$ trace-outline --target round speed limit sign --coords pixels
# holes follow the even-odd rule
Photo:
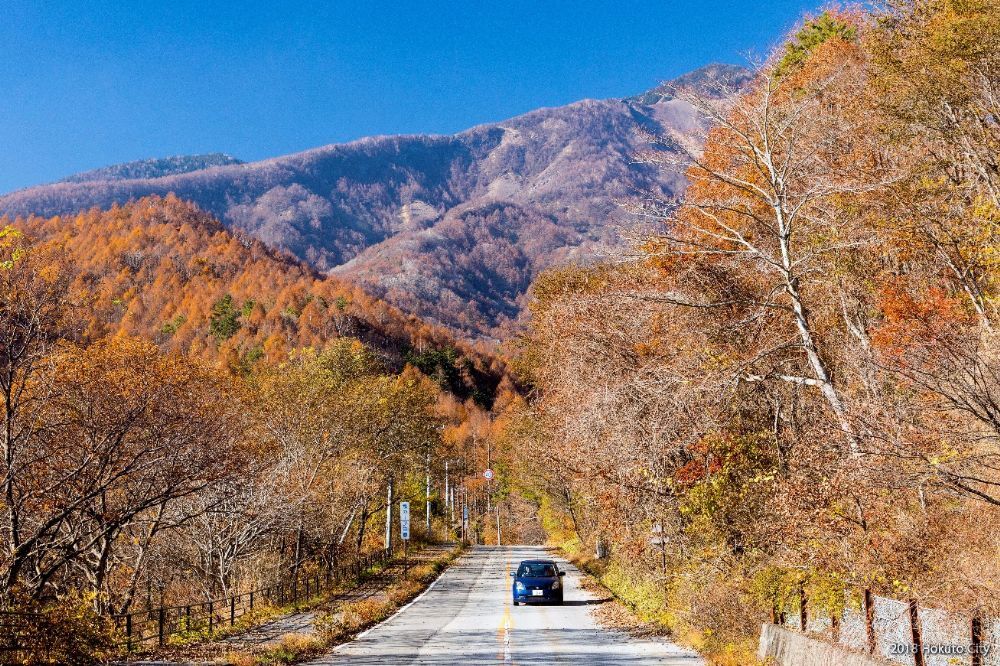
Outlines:
[[[494,474],[493,470],[488,468],[484,471],[483,475],[485,479],[490,480],[494,479]]]

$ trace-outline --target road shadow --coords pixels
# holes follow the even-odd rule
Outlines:
[[[566,606],[580,606],[597,605],[606,603],[612,601],[612,598],[607,598],[594,599],[580,600],[564,600],[563,605]]]

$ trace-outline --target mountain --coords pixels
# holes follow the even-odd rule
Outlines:
[[[502,122],[482,125],[451,136],[426,135],[373,137],[247,164],[228,164],[168,175],[116,178],[111,175],[132,171],[112,166],[105,179],[65,182],[30,188],[0,197],[0,215],[61,215],[147,196],[173,193],[221,219],[224,224],[304,260],[317,269],[350,280],[400,308],[472,336],[498,335],[520,316],[528,286],[539,271],[562,261],[586,261],[622,246],[622,230],[633,224],[618,202],[648,192],[668,200],[682,192],[685,180],[680,172],[663,173],[632,159],[645,145],[637,130],[692,132],[700,128],[691,105],[668,94],[671,85],[695,86],[711,93],[719,79],[732,83],[747,75],[739,67],[711,65],[635,98],[584,101],[561,107],[540,109]]]
[[[355,338],[379,353],[391,367],[398,369],[410,361],[460,398],[472,397],[487,404],[502,375],[502,368],[492,356],[454,339],[450,331],[429,325],[370,295],[356,285],[321,274],[305,264],[241,233],[231,232],[209,214],[173,196],[144,198],[106,211],[91,210],[74,216],[32,217],[18,220],[13,225],[42,248],[53,248],[50,265],[69,272],[71,291],[84,306],[73,311],[81,338],[87,341],[120,334],[150,338],[166,351],[177,351],[211,363],[223,363],[240,372],[257,363],[277,364],[286,361],[293,349],[321,348],[335,338]]]
[[[243,164],[243,162],[229,155],[222,153],[211,153],[207,154],[169,157],[141,160],[113,165],[75,174],[59,181],[74,183],[101,181],[112,181],[156,178],[202,170],[210,167]]]
[[[749,81],[752,75],[751,71],[742,67],[718,63],[713,63],[666,82],[640,95],[629,98],[630,101],[643,105],[652,105],[674,99],[676,89],[691,89],[703,96],[720,99],[745,86]]]

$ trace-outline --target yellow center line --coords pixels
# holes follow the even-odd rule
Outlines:
[[[511,574],[511,563],[508,555],[505,554],[505,566],[504,575],[501,581],[501,587],[504,592],[503,596],[504,600],[504,611],[499,625],[497,631],[497,637],[502,649],[497,655],[497,659],[502,661],[506,664],[513,664],[510,647],[511,637],[511,632],[513,625],[511,610],[511,592],[510,588]]]

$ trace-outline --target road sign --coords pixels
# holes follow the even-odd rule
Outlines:
[[[487,468],[484,472],[483,474],[484,478],[488,480],[492,480],[494,477],[494,473],[492,469]]]
[[[663,526],[659,523],[652,524],[651,531],[650,544],[654,546],[663,546],[667,543],[663,530]]]
[[[404,540],[410,540],[410,503],[406,501],[402,501],[400,504],[400,522],[401,538]]]

